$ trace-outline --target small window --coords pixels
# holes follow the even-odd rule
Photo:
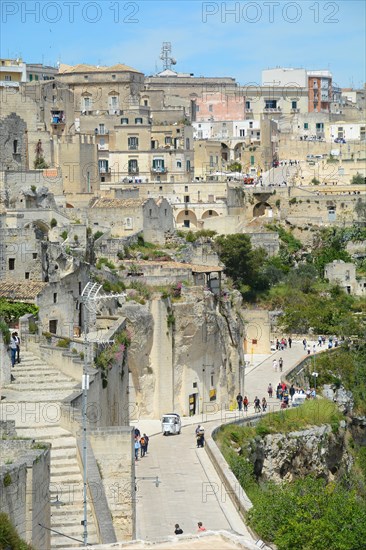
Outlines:
[[[144,106],[148,106],[148,100],[144,100]]]
[[[129,119],[127,118],[121,118],[121,125],[127,124],[129,123]]]
[[[116,76],[114,73],[112,76],[112,80],[116,80]]]
[[[8,264],[9,268],[9,270],[14,270],[15,268],[15,258],[9,258]]]
[[[189,199],[189,195],[185,195],[184,197],[184,201],[185,203],[189,203],[190,202]]]
[[[209,210],[209,216],[212,216],[213,215],[213,211],[211,210]]]
[[[246,109],[250,109],[251,107],[250,101],[246,101],[245,103],[245,107]]]
[[[297,109],[297,101],[292,101],[291,104],[291,108],[293,109]]]
[[[87,80],[88,80],[89,76],[88,78],[88,75],[84,75],[84,79]]]
[[[57,293],[53,293],[53,303],[56,304],[57,302]]]
[[[186,138],[186,149],[190,149],[190,139],[188,138]]]
[[[181,161],[177,161],[177,168],[181,168],[182,166],[182,162]]]
[[[189,228],[190,226],[190,220],[184,220],[184,227]]]
[[[18,140],[13,140],[13,153],[16,154],[18,153]]]
[[[213,106],[211,103],[209,106],[209,112],[213,112]]]
[[[136,150],[138,149],[139,141],[138,137],[134,136],[132,136],[128,138],[128,149],[131,150]]]
[[[249,122],[249,128],[253,128],[253,122],[251,122],[253,121]]]
[[[5,81],[11,81],[12,79],[13,78],[9,75],[5,75]]]
[[[135,124],[141,124],[143,123],[143,119],[141,118],[135,118]]]
[[[304,123],[304,129],[307,130],[309,126],[308,127],[308,123]]]
[[[30,276],[30,272],[25,272],[25,279],[28,280]]]
[[[152,214],[152,209],[149,209],[149,215],[151,218]]]
[[[245,137],[245,129],[240,129],[239,133],[240,137]]]
[[[188,210],[185,210],[185,214],[187,217],[189,213]]]
[[[33,259],[37,259],[38,255],[37,253],[32,253],[32,257]]]
[[[159,191],[163,191],[163,187],[161,186],[159,186]]]
[[[165,143],[166,145],[170,145],[172,143],[172,139],[171,136],[166,136],[165,139]]]
[[[188,192],[188,186],[185,186],[185,192]]]

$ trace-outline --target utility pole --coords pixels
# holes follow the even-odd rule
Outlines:
[[[93,313],[96,317],[99,302],[116,298],[121,298],[125,301],[126,293],[114,294],[107,294],[101,293],[103,287],[98,283],[88,282],[81,293],[79,300],[83,307],[84,349],[84,357],[82,383],[83,396],[82,405],[82,439],[83,479],[83,519],[82,524],[84,528],[83,537],[84,546],[87,546],[88,542],[87,504],[87,405],[89,384],[88,363],[88,354],[89,350],[88,337],[88,330],[91,320],[88,314]],[[113,343],[113,341],[107,341],[106,343]],[[93,360],[93,356],[89,359]]]

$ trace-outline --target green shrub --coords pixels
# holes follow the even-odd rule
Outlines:
[[[94,233],[93,237],[94,241],[98,239],[104,234],[103,231],[98,230],[96,233]]]
[[[363,177],[360,173],[358,173],[352,177],[351,184],[356,185],[363,185],[366,183],[365,179],[364,175]]]
[[[6,549],[13,550],[32,550],[32,547],[22,540],[19,536],[16,530],[12,524],[8,516],[4,513],[0,511],[0,548],[6,550]]]
[[[57,220],[54,218],[52,218],[50,222],[51,229],[52,228],[53,228],[57,226]]]
[[[3,340],[5,345],[9,345],[11,336],[10,335],[9,327],[8,326],[4,321],[0,319],[0,331],[2,334]]]
[[[62,348],[69,348],[69,347],[71,340],[69,338],[65,338],[63,339],[59,339],[57,343],[57,347]]]
[[[65,230],[61,233],[60,237],[61,236],[64,241],[66,240],[68,236],[68,232]]]
[[[104,257],[100,257],[102,258],[99,258],[96,264],[96,268],[99,269],[101,269],[103,265],[107,267],[112,270],[116,269],[116,267],[113,262]]]

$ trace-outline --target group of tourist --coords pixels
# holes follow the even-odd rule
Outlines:
[[[239,411],[248,412],[249,402],[249,400],[247,396],[242,396],[240,392],[236,398],[237,403]],[[254,412],[262,412],[260,411],[266,412],[267,406],[267,402],[265,397],[263,397],[261,401],[257,396],[256,396],[253,402],[254,410]]]
[[[135,461],[138,461],[139,457],[143,457],[147,454],[148,450],[149,437],[144,433],[142,436],[138,428],[135,428],[134,433],[134,445],[135,457]]]
[[[175,528],[174,533],[175,535],[179,535],[183,534],[183,530],[181,528],[179,524],[175,524]],[[206,528],[204,527],[202,522],[198,522],[197,525],[197,533],[206,531]]]
[[[283,351],[288,348],[291,349],[292,343],[292,338],[290,337],[287,339],[283,337],[280,339],[276,338],[276,350],[279,351],[279,350]]]

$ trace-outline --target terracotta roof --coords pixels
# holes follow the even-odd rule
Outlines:
[[[123,262],[126,267],[130,264],[132,264],[143,267],[153,266],[155,267],[159,266],[170,269],[189,269],[193,272],[199,273],[220,272],[224,271],[224,267],[218,266],[208,266],[198,265],[180,262],[160,261],[136,260],[123,260]]]
[[[96,200],[90,204],[90,208],[125,208],[138,207],[143,205],[149,199],[112,199],[103,197]]]
[[[0,282],[0,298],[5,298],[10,300],[27,301],[34,301],[35,299],[42,291],[48,284],[44,282],[32,281],[23,281],[4,280]]]
[[[84,64],[80,64],[73,66],[68,65],[64,64],[60,64],[59,70],[59,74],[97,73],[122,72],[134,72],[138,73],[141,72],[129,66],[120,63],[109,67],[107,66],[99,66]]]

